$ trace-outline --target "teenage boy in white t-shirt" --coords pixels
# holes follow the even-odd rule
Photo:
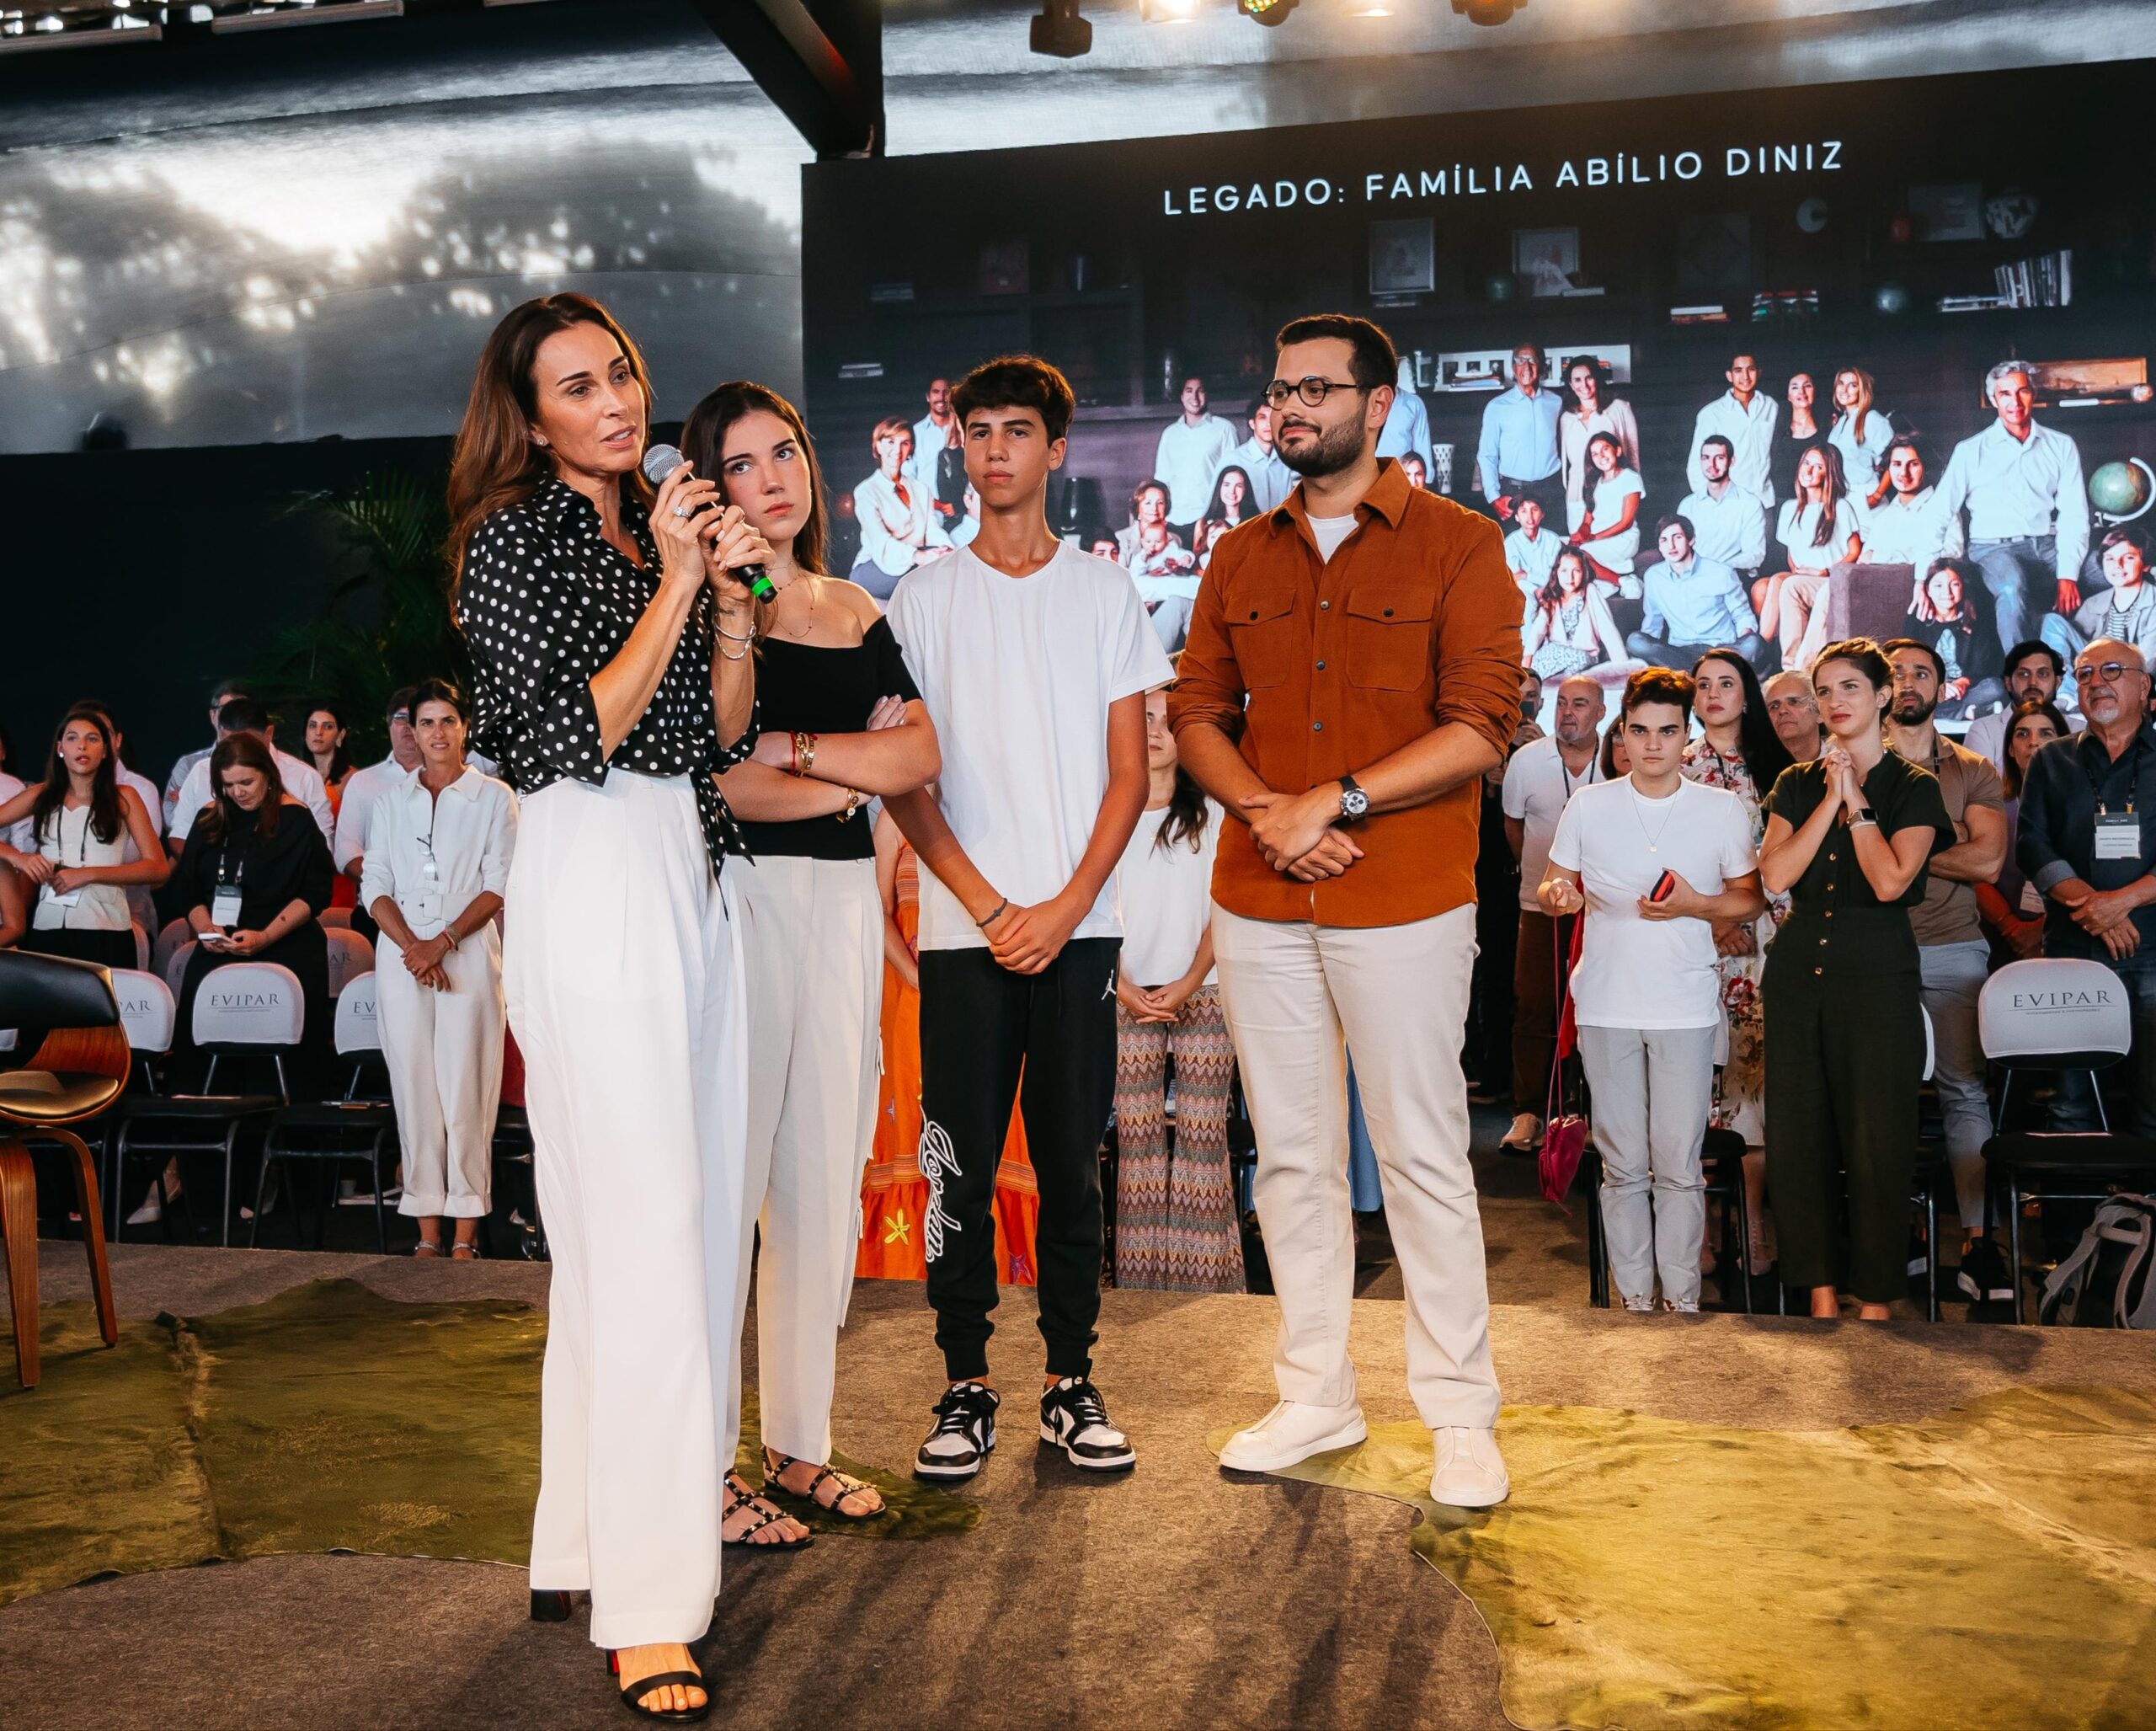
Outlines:
[[[1171,669],[1128,570],[1059,542],[1044,516],[1047,478],[1062,464],[1075,398],[1056,368],[1027,355],[976,367],[954,393],[969,478],[981,500],[980,530],[970,546],[905,575],[886,613],[937,731],[943,760],[935,795],[923,791],[886,802],[921,862],[920,963],[923,1130],[918,1162],[930,1189],[923,1221],[928,1290],[950,1382],[916,1460],[916,1474],[942,1482],[974,1477],[995,1445],[995,1407],[986,1353],[998,1288],[990,1208],[997,1164],[1017,1093],[1041,1199],[1035,1237],[1040,1326],[1047,1347],[1040,1434],[1084,1469],[1122,1471],[1135,1456],[1090,1380],[1103,1245],[1097,1149],[1113,1100],[1116,989],[1121,933],[1113,874],[1148,795],[1145,694],[1170,680]]]
[[[1684,778],[1680,762],[1692,716],[1693,681],[1672,669],[1636,672],[1625,687],[1621,722],[1631,768],[1625,778],[1576,790],[1559,821],[1538,896],[1553,917],[1586,911],[1582,955],[1570,978],[1597,1146],[1604,1165],[1601,1199],[1613,1276],[1628,1312],[1652,1312],[1657,1264],[1667,1309],[1698,1312],[1705,1214],[1701,1149],[1710,1102],[1716,1034],[1721,1019],[1713,922],[1748,922],[1764,911],[1749,821],[1737,795]]]

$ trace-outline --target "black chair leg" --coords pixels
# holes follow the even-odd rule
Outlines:
[[[1734,1201],[1740,1241],[1736,1264],[1742,1294],[1744,1313],[1750,1317],[1754,1312],[1749,1256],[1751,1240],[1747,1178],[1742,1160],[1739,1158],[1734,1184]]]
[[[377,1131],[372,1147],[371,1159],[373,1188],[373,1207],[377,1233],[377,1253],[386,1257],[387,1253],[385,1210],[382,1197],[385,1178],[383,1164],[384,1151],[382,1134]]]
[[[274,1136],[265,1136],[249,1227],[248,1248],[258,1247],[259,1230],[264,1213],[264,1204],[272,1167],[276,1156]]]
[[[1927,1314],[1929,1322],[1938,1322],[1940,1319],[1939,1273],[1938,1212],[1935,1188],[1928,1183],[1924,1194],[1927,1247]]]
[[[109,1243],[117,1243],[120,1240],[123,1216],[121,1198],[124,1189],[129,1126],[123,1123],[119,1129],[111,1186],[109,1192],[112,1212],[112,1225],[108,1237]]]
[[[2025,1322],[2021,1234],[2022,1199],[2018,1177],[2010,1177],[2008,1184],[2010,1277],[2013,1287],[2013,1320],[2017,1325]]]

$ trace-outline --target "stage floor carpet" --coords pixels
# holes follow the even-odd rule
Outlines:
[[[1141,1454],[1128,1478],[1096,1480],[1035,1446],[1025,1392],[1038,1349],[1029,1290],[1005,1292],[996,1354],[1010,1395],[1000,1451],[963,1499],[982,1511],[977,1525],[910,1543],[833,1535],[793,1557],[731,1552],[717,1624],[698,1654],[718,1691],[714,1723],[744,1726],[1497,1726],[1528,1723],[1801,1726],[1822,1720],[1707,1657],[1662,1681],[1596,1632],[1555,1662],[1534,1643],[1582,1605],[1537,1609],[1549,1581],[1502,1580],[1491,1622],[1451,1580],[1477,1592],[1520,1560],[1496,1541],[1528,1528],[1417,1518],[1413,1448],[1397,1301],[1358,1301],[1354,1344],[1366,1413],[1385,1445],[1326,1484],[1221,1475],[1207,1442],[1271,1404],[1269,1299],[1108,1292],[1097,1376]],[[2019,1667],[2084,1675],[2110,1651],[2129,1680],[2100,1676],[2070,1723],[2147,1727],[2155,1579],[2146,1557],[2152,1499],[2120,1461],[2156,1456],[2156,1353],[2133,1335],[1900,1322],[1880,1327],[1716,1315],[1664,1318],[1499,1303],[1492,1319],[1519,1509],[1563,1496],[1601,1520],[1633,1507],[1631,1474],[1662,1475],[1686,1446],[1722,1456],[1751,1439],[1781,1463],[1796,1445],[1862,1455],[1877,1497],[1925,1469],[1987,1485],[1972,1500],[2020,1546],[2000,1566],[2049,1568],[2053,1598],[2087,1589],[2112,1608],[2100,1642],[2015,1654]],[[625,1723],[582,1627],[529,1624],[520,1569],[406,1556],[295,1554],[108,1578],[0,1607],[0,1725],[35,1728],[593,1726]],[[122,1317],[211,1319],[327,1280],[408,1305],[494,1298],[543,1306],[547,1271],[531,1265],[125,1245],[114,1256]],[[1786,1593],[1790,1568],[1818,1568],[1818,1592],[1845,1592],[1864,1670],[1919,1665],[1922,1632],[1966,1613],[1968,1591],[1836,1577],[1837,1562],[1770,1556],[1758,1508],[1730,1507],[1712,1579],[1672,1575],[1669,1554],[1637,1558],[1638,1591],[1742,1605],[1765,1577]],[[855,1460],[902,1469],[923,1431],[941,1378],[919,1288],[862,1282],[841,1348],[838,1445]],[[1985,1470],[2011,1390],[2089,1390],[2036,1416],[2066,1437],[2049,1459],[2086,1467],[2105,1506],[2138,1505],[2111,1555],[2069,1509]],[[1851,1725],[2019,1725],[1945,1677],[1936,1719],[1882,1718],[1899,1696],[1876,1675],[1855,1682]],[[108,1354],[49,1357],[44,1390],[26,1396],[0,1382],[0,1480],[10,1430],[67,1378],[98,1376]],[[48,1305],[86,1296],[76,1246],[46,1243],[42,1273]],[[1700,1499],[1788,1495],[1750,1468],[1700,1484]],[[1950,1449],[1922,1428],[1923,1463],[1892,1436],[1972,1405]],[[1819,1499],[1874,1525],[1886,1515],[1829,1472]],[[1629,1680],[1613,1697],[1579,1682],[1602,1672]],[[1867,1634],[1860,1626],[1884,1595],[1892,1614]],[[1766,1515],[1770,1534],[1796,1518],[1785,1503]],[[1621,1626],[1625,1607],[1595,1603],[1592,1616]]]

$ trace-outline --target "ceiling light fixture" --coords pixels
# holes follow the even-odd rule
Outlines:
[[[1452,0],[1453,8],[1456,13],[1463,15],[1472,24],[1488,26],[1500,25],[1508,21],[1518,10],[1527,3],[1527,0]]]
[[[1092,27],[1080,13],[1080,0],[1041,0],[1041,13],[1030,21],[1029,45],[1033,53],[1066,58],[1082,56],[1089,52],[1092,43]]]
[[[1297,4],[1297,0],[1237,0],[1237,9],[1245,16],[1262,25],[1276,27],[1283,22]]]

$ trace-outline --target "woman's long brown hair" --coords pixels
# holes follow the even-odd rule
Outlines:
[[[750,414],[763,411],[787,424],[808,467],[811,491],[806,513],[792,542],[792,558],[800,569],[826,575],[827,526],[825,484],[814,447],[798,410],[780,394],[755,382],[736,380],[718,384],[694,407],[684,425],[681,447],[700,476],[719,484],[721,500],[727,499],[721,467],[726,439],[733,425]],[[756,603],[754,628],[760,644],[768,631],[776,601]]]
[[[555,473],[552,459],[531,437],[538,404],[534,368],[538,350],[549,337],[585,323],[600,327],[616,339],[643,394],[648,429],[653,394],[643,358],[627,333],[600,302],[577,292],[563,292],[526,302],[511,310],[492,331],[483,350],[455,446],[448,487],[450,531],[446,553],[451,574],[452,612],[462,578],[464,555],[474,530],[494,512],[526,500]],[[638,469],[622,478],[624,497],[649,505],[654,494]]]
[[[211,760],[211,801],[195,825],[206,841],[222,841],[243,814],[225,789],[221,777],[226,770],[237,767],[253,770],[266,778],[267,792],[255,815],[258,833],[266,838],[278,830],[281,805],[286,795],[281,773],[266,742],[251,732],[226,735],[213,750]]]

